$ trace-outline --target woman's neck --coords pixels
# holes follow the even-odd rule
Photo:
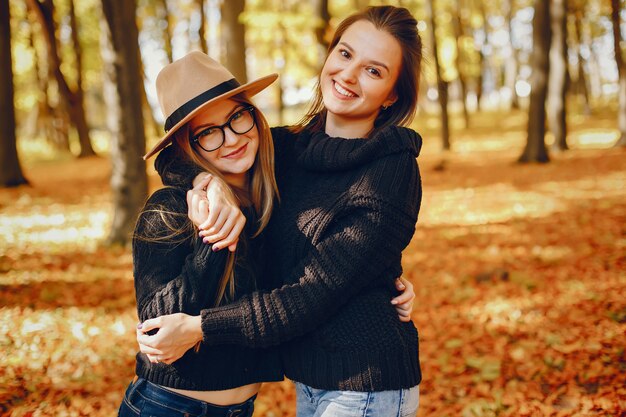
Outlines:
[[[228,174],[224,175],[224,178],[228,185],[242,189],[246,189],[247,183],[247,177],[246,173],[243,173],[239,174]]]
[[[373,129],[376,116],[368,119],[354,119],[346,118],[327,112],[325,126],[325,133],[332,137],[351,138],[366,138],[371,130]]]

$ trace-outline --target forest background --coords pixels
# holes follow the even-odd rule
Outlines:
[[[412,125],[426,140],[420,160],[425,195],[416,234],[403,256],[404,275],[413,282],[417,297],[412,317],[419,330],[423,375],[420,416],[553,416],[622,415],[626,409],[626,367],[624,335],[626,328],[626,198],[626,70],[624,62],[626,8],[623,0],[400,0],[387,2],[358,0],[0,0],[0,369],[0,416],[113,416],[133,372],[136,317],[128,240],[138,211],[149,192],[161,186],[157,174],[140,157],[162,134],[163,119],[155,99],[154,79],[161,67],[191,50],[202,50],[225,64],[241,82],[276,71],[281,79],[255,100],[273,125],[294,123],[305,111],[334,28],[342,18],[369,5],[392,4],[407,7],[416,17],[425,48],[418,114]],[[293,385],[289,381],[264,385],[254,416],[295,416]]]

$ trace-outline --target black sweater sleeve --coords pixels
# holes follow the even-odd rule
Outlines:
[[[192,182],[197,175],[203,172],[202,168],[191,161],[178,155],[174,146],[168,146],[160,152],[155,160],[155,168],[159,175],[164,185],[189,189],[193,188]]]
[[[259,291],[246,295],[234,303],[222,307],[202,310],[202,327],[205,344],[240,344],[252,347],[265,347],[278,344],[308,332],[322,323],[365,287],[373,285],[397,271],[391,271],[413,236],[421,199],[421,187],[419,173],[415,159],[408,155],[398,177],[404,183],[396,190],[381,190],[377,195],[367,194],[348,194],[340,212],[333,214],[333,220],[324,233],[314,241],[307,255],[293,271],[300,279],[283,280],[283,282],[297,282],[268,292]],[[394,160],[390,166],[397,166]]]
[[[184,189],[166,188],[156,192],[150,197],[138,219],[133,240],[133,265],[138,314],[140,321],[166,314],[181,312],[198,315],[203,307],[211,304],[215,295],[218,282],[224,270],[227,255],[226,251],[213,252],[210,245],[204,244],[200,238],[190,229],[175,235],[172,229],[178,229],[188,224],[186,203]]]

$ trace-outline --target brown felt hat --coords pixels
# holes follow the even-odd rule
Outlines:
[[[231,73],[223,66],[202,52],[194,51],[166,66],[159,73],[156,80],[156,86],[158,98],[163,114],[166,118],[164,129],[166,133],[158,142],[142,159],[146,160],[171,143],[173,133],[190,120],[201,110],[221,100],[227,99],[241,93],[245,93],[250,97],[258,93],[267,87],[278,78],[278,74],[272,74],[248,83],[240,85]]]

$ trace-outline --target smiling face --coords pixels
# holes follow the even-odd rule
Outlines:
[[[399,42],[390,34],[377,28],[369,21],[361,20],[352,24],[343,34],[338,43],[328,56],[321,73],[320,82],[324,105],[327,110],[326,132],[330,134],[336,127],[351,126],[357,135],[362,136],[372,129],[382,106],[388,106],[394,103],[396,99],[394,88],[399,75],[402,61],[402,52]]]
[[[245,133],[237,134],[228,126],[223,126],[224,136],[224,144],[216,150],[210,152],[202,148],[195,142],[193,146],[200,156],[210,163],[223,174],[227,182],[242,188],[246,180],[246,174],[254,164],[259,145],[259,135],[256,122],[253,127]],[[221,126],[228,122],[238,131],[245,131],[237,129],[242,118],[250,116],[244,109],[251,106],[228,99],[200,111],[189,123],[191,137],[198,137],[200,141],[212,131],[217,132],[212,127]]]

